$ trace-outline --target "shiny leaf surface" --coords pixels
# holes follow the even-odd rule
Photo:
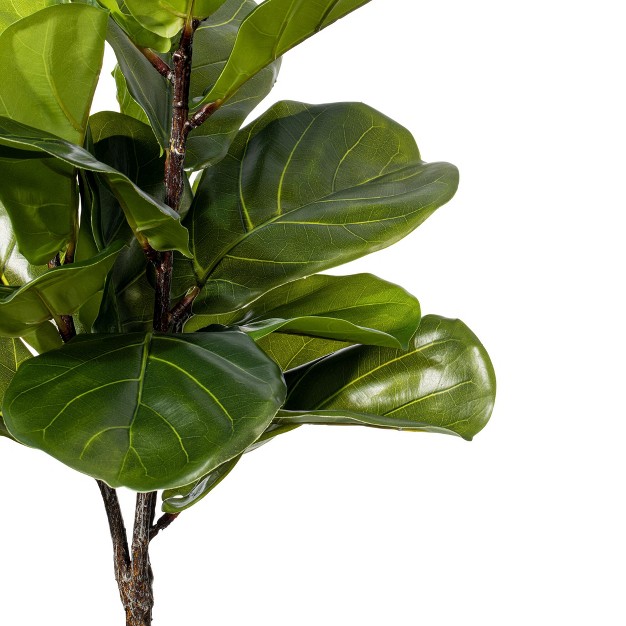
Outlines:
[[[471,330],[460,321],[431,315],[424,317],[410,349],[406,351],[366,346],[353,346],[292,373],[288,380],[289,392],[285,407],[277,419],[277,424],[359,424],[386,428],[455,433],[469,440],[485,426],[492,412],[496,388],[495,375],[488,354]]]
[[[173,38],[182,28],[187,16],[203,19],[211,15],[218,10],[225,0],[168,0],[164,2],[146,2],[146,0],[126,0],[126,5],[135,18],[142,26],[163,37]]]
[[[206,103],[229,98],[249,79],[298,44],[352,11],[367,3],[370,0],[265,0],[242,22],[234,48],[217,82],[202,101]]]
[[[359,104],[309,105],[283,101],[276,105],[258,120],[239,134],[226,158],[203,174],[191,213],[185,221],[191,232],[195,260],[177,268],[178,275],[193,277],[204,290],[196,301],[198,309],[207,314],[222,313],[238,309],[274,287],[346,262],[391,245],[409,233],[452,197],[458,185],[458,172],[454,166],[444,163],[423,163],[413,138],[407,130],[369,107]]]
[[[119,202],[136,237],[143,241],[147,240],[155,250],[176,250],[188,255],[188,233],[180,222],[180,216],[175,212],[137,187],[128,177],[96,159],[86,150],[63,140],[53,135],[18,123],[12,120],[0,117],[0,146],[4,145],[16,149],[27,151],[38,151],[55,157],[78,168],[96,173],[109,187]]]
[[[279,370],[242,332],[175,335],[134,333],[122,335],[82,335],[57,350],[27,361],[18,372],[6,393],[3,412],[8,430],[19,440],[28,445],[39,448],[77,470],[103,480],[113,487],[124,486],[140,491],[177,487],[192,482],[239,455],[263,433],[284,400],[285,386]]]
[[[278,330],[349,342],[400,348],[406,348],[420,321],[420,303],[402,288],[370,274],[359,274],[350,276],[338,276],[316,275],[289,283],[271,290],[240,311],[211,319],[198,314],[192,318],[185,328],[191,330],[213,323],[238,326],[254,339],[258,340]]]
[[[17,370],[20,364],[31,357],[32,355],[21,340],[12,338],[0,337],[0,408],[5,393]],[[0,410],[0,436],[4,436],[12,439],[11,435],[7,431]]]
[[[169,145],[170,124],[171,116],[171,84],[167,79],[157,72],[147,58],[142,54],[118,25],[110,19],[107,37],[107,41],[114,50],[123,78],[118,74],[115,79],[118,84],[118,99],[120,103],[122,113],[137,117],[137,105],[144,111],[156,137],[163,149],[167,149]],[[123,86],[128,89],[129,95],[125,95],[119,88]]]
[[[38,11],[14,23],[0,35],[0,115],[55,134],[70,142],[81,144],[85,134],[87,119],[102,63],[107,17],[105,12],[90,6],[74,4],[59,4]],[[10,215],[20,251],[32,264],[46,263],[71,240],[75,233],[78,206],[74,168],[63,163],[7,157],[2,151],[0,155],[0,198]]]
[[[0,334],[12,337],[18,337],[27,335],[40,325],[60,315],[72,315],[91,297],[102,289],[108,272],[112,266],[121,246],[119,242],[90,260],[59,267],[51,270],[22,287],[0,287]]]

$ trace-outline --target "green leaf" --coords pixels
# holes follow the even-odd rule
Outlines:
[[[351,343],[325,339],[303,335],[275,332],[257,341],[257,345],[278,364],[281,369],[285,372],[333,353],[351,345]]]
[[[36,327],[60,315],[72,315],[92,296],[103,288],[106,276],[113,264],[122,244],[118,242],[107,250],[89,260],[59,267],[51,270],[22,287],[0,287],[0,334],[12,337],[18,337],[30,334]]]
[[[267,66],[241,88],[236,95],[219,108],[204,124],[190,133],[187,144],[187,152],[185,167],[191,169],[202,169],[219,161],[225,156],[231,143],[247,117],[256,106],[271,90],[276,80],[280,65],[278,61]],[[217,13],[201,24],[194,35],[193,63],[190,92],[191,102],[201,102],[207,89],[213,86],[232,51],[241,21],[257,6],[253,0],[228,0]]]
[[[178,513],[196,504],[212,491],[234,468],[242,458],[242,454],[219,466],[208,474],[188,485],[172,489],[165,490],[162,494],[163,503],[162,508],[163,512]],[[245,452],[253,451],[276,436],[295,429],[298,425],[277,426],[272,423],[259,439],[253,444],[247,448]]]
[[[217,82],[205,97],[202,103],[209,103],[219,100],[226,100],[231,96],[249,79],[295,46],[337,20],[368,2],[370,0],[265,0],[242,22],[234,48]]]
[[[57,350],[27,361],[20,369],[6,393],[3,411],[8,429],[19,441],[43,450],[73,468],[105,481],[113,487],[124,486],[140,491],[171,488],[190,483],[239,455],[265,431],[284,399],[285,386],[279,370],[242,332],[169,335],[136,333],[121,335],[81,335]]]
[[[162,53],[169,52],[171,45],[171,41],[168,37],[163,37],[143,27],[133,16],[128,10],[125,2],[119,2],[119,0],[98,0],[99,3],[110,11],[112,17],[115,21],[126,33],[133,42],[138,46],[152,49]]]
[[[230,312],[244,306],[272,288],[346,262],[391,245],[409,233],[455,194],[458,182],[458,171],[448,163],[423,163],[413,138],[407,130],[369,107],[359,104],[310,105],[284,102],[278,104],[238,135],[227,157],[215,166],[205,170],[191,211],[184,223],[191,229],[194,261],[178,262],[177,276],[195,276],[195,280],[203,289],[195,304],[205,314]]]
[[[32,355],[21,340],[12,338],[0,337],[0,408],[7,389],[21,363],[30,358]],[[7,430],[0,410],[0,436],[7,437],[13,439]]]
[[[157,72],[148,60],[114,21],[110,19],[107,36],[107,40],[113,49],[123,76],[123,82],[121,76],[117,75],[118,93],[122,113],[136,117],[138,113],[135,105],[139,106],[145,113],[159,143],[164,150],[169,148],[169,142],[171,115],[171,84],[167,79]],[[129,95],[119,91],[123,84],[128,89]]]
[[[367,346],[351,347],[293,372],[288,379],[289,391],[284,411],[277,416],[276,424],[356,424],[406,430],[455,433],[469,440],[485,426],[491,414],[495,398],[496,383],[493,367],[486,351],[472,331],[460,321],[431,315],[424,317],[409,351]]]
[[[265,68],[243,86],[234,97],[222,106],[202,125],[191,132],[188,138],[185,168],[195,170],[204,168],[215,163],[224,157],[232,141],[245,119],[259,102],[267,95],[274,85],[280,64],[279,60]],[[233,48],[241,21],[257,6],[253,0],[227,0],[215,14],[201,24],[194,35],[193,65],[191,77],[190,102],[200,102],[207,90],[215,83]],[[114,72],[121,112],[149,124],[147,110],[164,149],[168,148],[168,136],[164,129],[171,116],[170,110],[158,113],[158,107],[169,106],[169,87],[154,76],[154,69],[131,48],[126,55],[135,62],[136,68],[125,69],[141,76],[143,83],[148,82],[151,88],[139,90],[136,85],[131,96],[130,88],[119,66]]]
[[[109,187],[119,202],[136,237],[142,241],[148,241],[155,250],[177,250],[185,254],[189,254],[187,230],[180,224],[180,217],[176,212],[143,191],[123,174],[96,159],[86,150],[63,140],[53,135],[24,125],[0,116],[0,146],[27,151],[35,150],[55,157],[80,169],[95,172]]]
[[[291,282],[271,290],[240,311],[207,319],[197,311],[185,328],[190,331],[214,323],[238,326],[254,339],[258,340],[278,330],[349,342],[400,348],[406,349],[419,324],[420,318],[419,302],[402,288],[370,274],[360,274],[349,276],[337,276],[317,275]]]
[[[0,34],[13,23],[49,6],[60,4],[63,0],[13,0],[6,2],[0,7]]]
[[[0,201],[0,284],[7,286],[17,286],[22,285],[45,273],[48,269],[46,265],[41,265],[35,266],[30,264],[23,255],[19,253],[11,222],[5,208]]]
[[[172,38],[181,30],[188,16],[203,19],[213,14],[226,0],[163,0],[159,2],[146,2],[146,0],[126,0],[126,5],[135,18],[142,26],[163,37]]]
[[[59,4],[38,11],[12,24],[0,36],[0,115],[57,135],[70,142],[81,144],[84,138],[89,111],[102,63],[107,17],[105,12],[89,6],[74,4]],[[34,264],[46,263],[75,236],[78,207],[74,169],[64,164],[46,161],[17,159],[1,151],[0,156],[0,198],[10,215],[20,251]]]
[[[57,328],[53,322],[47,322],[38,326],[31,332],[20,338],[25,342],[38,354],[42,354],[51,350],[61,347],[63,343]]]

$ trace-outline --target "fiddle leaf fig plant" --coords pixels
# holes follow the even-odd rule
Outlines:
[[[244,120],[273,87],[283,53],[364,4],[365,0],[192,0],[33,0],[2,3],[0,14],[0,444],[35,447],[98,482],[113,539],[115,574],[128,626],[147,626],[152,622],[153,599],[149,544],[182,513],[199,502],[255,448],[304,424],[351,425],[453,434],[469,440],[487,424],[495,400],[495,376],[488,354],[472,331],[460,321],[421,313],[418,300],[402,288],[370,274],[335,276],[319,273],[389,246],[407,235],[456,194],[459,174],[453,164],[424,162],[410,131],[365,104],[279,102],[243,129]],[[114,74],[120,110],[90,114],[107,41],[118,59]],[[122,486],[138,492],[132,538],[129,545],[116,490]],[[155,516],[160,491],[163,514]]]

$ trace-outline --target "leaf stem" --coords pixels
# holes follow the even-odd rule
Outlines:
[[[193,303],[201,291],[200,287],[195,286],[170,310],[169,319],[170,326],[175,329],[185,322],[190,314]]]
[[[157,71],[169,81],[173,83],[174,77],[174,73],[168,64],[155,52],[152,49],[143,47],[137,46],[139,50],[150,62]]]
[[[155,538],[160,531],[165,530],[168,526],[174,522],[177,517],[178,517],[179,513],[172,514],[170,513],[164,513],[150,529],[150,541]]]

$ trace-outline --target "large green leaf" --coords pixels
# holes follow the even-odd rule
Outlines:
[[[487,352],[472,331],[460,321],[430,315],[424,317],[410,349],[406,351],[366,346],[356,346],[346,349],[292,373],[288,380],[289,392],[284,411],[279,414],[276,424],[357,424],[396,429],[455,433],[469,440],[485,426],[492,412],[496,389],[495,374]]]
[[[133,42],[138,46],[152,49],[164,53],[169,51],[171,47],[171,41],[168,37],[163,37],[143,27],[135,17],[131,14],[127,8],[127,3],[119,0],[98,0],[99,3],[110,11],[112,17],[115,21],[126,33]]]
[[[109,187],[119,202],[136,237],[142,241],[147,241],[155,250],[177,250],[189,255],[188,240],[188,233],[180,222],[180,216],[174,211],[142,190],[127,177],[113,168],[97,160],[87,150],[63,140],[49,133],[32,128],[0,116],[0,147],[4,145],[17,151],[37,151],[54,157],[77,168],[96,173]]]
[[[165,0],[158,2],[146,2],[146,0],[126,0],[126,5],[135,18],[142,26],[163,37],[172,38],[182,29],[187,16],[203,19],[211,15],[218,10],[225,0]]]
[[[117,74],[118,94],[122,113],[136,117],[140,115],[137,109],[137,105],[144,111],[159,143],[164,150],[169,148],[171,116],[171,83],[158,72],[118,25],[110,19],[107,36],[107,40],[114,50],[122,75]],[[129,95],[119,88],[123,86],[128,89]]]
[[[246,81],[298,44],[352,11],[367,3],[370,0],[265,0],[242,22],[234,48],[217,82],[204,98],[203,103],[208,103],[231,97]]]
[[[36,327],[62,315],[72,315],[91,297],[103,288],[106,276],[113,264],[122,244],[118,242],[105,251],[89,260],[59,267],[51,270],[22,287],[0,287],[0,334],[12,337],[18,337],[30,334]]]
[[[90,6],[75,4],[58,4],[35,12],[9,26],[0,36],[0,115],[55,134],[70,142],[81,144],[85,133],[88,114],[102,64],[107,17],[105,12]],[[74,168],[66,164],[35,160],[23,161],[0,153],[0,197],[10,215],[20,251],[34,264],[43,263],[49,260],[75,236],[78,206]]]
[[[275,82],[280,64],[278,60],[265,68],[243,86],[236,95],[223,105],[202,125],[191,132],[188,138],[185,167],[189,169],[202,169],[218,161],[225,156],[230,144],[246,118],[258,103],[269,93]],[[194,36],[190,97],[191,102],[200,102],[207,90],[215,83],[233,48],[241,21],[257,6],[253,0],[227,0],[217,12],[201,24]],[[149,123],[147,113],[155,126],[157,135],[161,136],[163,148],[168,148],[165,126],[160,116],[166,114],[165,105],[169,106],[169,87],[154,76],[154,70],[137,56],[137,51],[130,49],[127,54],[137,63],[135,69],[129,68],[149,84],[149,88],[139,93],[135,85],[131,96],[132,76],[127,83],[120,66],[114,71],[121,111],[141,121]],[[160,106],[164,112],[160,115],[156,109]]]
[[[281,369],[285,372],[333,353],[353,344],[344,342],[303,335],[275,332],[258,340],[257,345],[278,364]]]
[[[11,0],[8,2],[3,2],[0,6],[0,34],[13,23],[38,11],[52,5],[59,4],[64,0]]]
[[[192,482],[240,454],[265,431],[284,399],[285,386],[279,370],[245,334],[236,332],[171,335],[135,333],[120,335],[82,335],[59,349],[30,360],[21,367],[6,393],[3,412],[8,429],[20,442],[41,449],[75,469],[105,481],[113,487],[124,486],[141,491],[175,487]]]
[[[284,102],[276,105],[258,120],[239,134],[225,159],[204,173],[191,211],[185,222],[191,230],[194,261],[178,262],[177,275],[204,288],[197,301],[198,309],[207,314],[230,312],[244,306],[274,287],[346,262],[391,245],[409,233],[452,197],[458,185],[458,171],[448,163],[423,163],[413,137],[406,129],[374,110],[362,104],[311,105]]]
[[[32,356],[30,352],[25,345],[20,339],[0,337],[0,408],[5,394],[5,393],[17,370],[20,364]],[[0,436],[12,438],[6,429],[0,409]]]
[[[406,349],[420,322],[420,308],[418,300],[400,287],[370,274],[360,274],[349,276],[316,275],[289,283],[271,290],[240,311],[212,318],[196,314],[185,327],[190,331],[212,323],[238,326],[254,339],[258,340],[276,331],[297,333],[349,342],[400,348]]]

